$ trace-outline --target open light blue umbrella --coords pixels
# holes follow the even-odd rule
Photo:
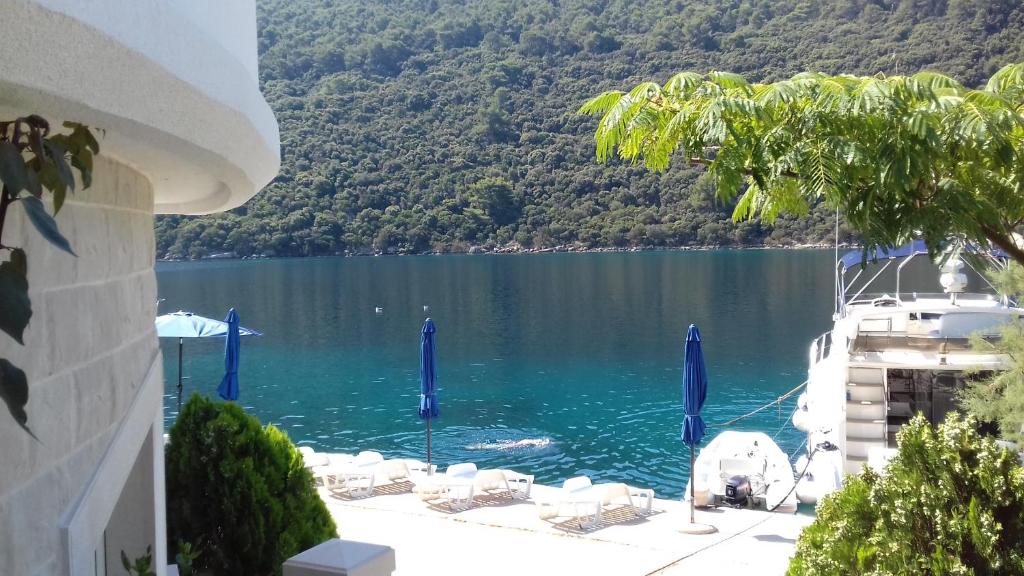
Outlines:
[[[420,418],[426,420],[427,458],[428,470],[431,457],[430,428],[430,419],[438,417],[439,413],[437,398],[437,384],[436,361],[434,336],[437,330],[431,318],[426,318],[421,331],[420,356],[420,402],[418,412]]]
[[[178,412],[181,408],[183,386],[182,381],[183,344],[184,338],[222,337],[228,335],[228,323],[197,315],[193,312],[179,311],[159,316],[155,320],[155,325],[159,338],[178,338],[178,383],[177,387],[178,403]],[[260,332],[239,326],[238,331],[240,336],[262,336]]]
[[[707,394],[707,380],[700,335],[696,325],[690,324],[687,334],[684,352],[683,387],[684,403],[684,417],[681,435],[682,442],[688,445],[690,449],[690,522],[694,524],[694,450],[696,445],[700,443],[705,433],[705,425],[700,415]]]
[[[239,384],[238,373],[240,346],[240,336],[239,317],[235,309],[231,307],[225,320],[228,325],[228,331],[226,335],[225,350],[225,374],[218,388],[218,393],[223,399],[234,401],[239,398]]]

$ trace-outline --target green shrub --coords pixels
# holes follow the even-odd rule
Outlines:
[[[867,470],[858,477],[847,477],[843,489],[829,496],[818,507],[816,520],[802,532],[787,574],[793,575],[880,574],[1024,574],[1024,472],[1015,455],[976,433],[974,421],[952,414],[935,430],[919,415],[898,433],[899,451],[882,477]]]
[[[269,425],[265,427],[234,403],[216,403],[193,394],[170,432],[170,441],[166,451],[166,475],[169,541],[203,542],[203,551],[195,567],[217,574],[280,575],[283,561],[301,551],[336,536],[336,526],[315,489],[311,475],[303,466],[301,456],[284,433]]]

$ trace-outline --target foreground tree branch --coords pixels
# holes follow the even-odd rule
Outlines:
[[[1022,264],[1024,252],[1012,239],[1013,226],[1001,232],[987,223],[1024,221],[1024,92],[1023,63],[1004,66],[982,88],[968,89],[950,77],[925,71],[910,76],[862,77],[805,73],[771,84],[751,84],[739,75],[722,72],[677,74],[663,85],[647,81],[626,92],[614,91],[601,94],[584,103],[579,113],[602,116],[595,133],[597,161],[605,162],[614,154],[625,160],[641,160],[653,170],[665,170],[679,153],[688,164],[706,165],[721,200],[737,200],[734,220],[762,218],[770,222],[781,213],[801,214],[818,201],[843,211],[848,221],[859,230],[868,249],[894,245],[921,235],[935,253],[954,237],[1001,248]]]
[[[1013,238],[990,227],[982,225],[982,230],[986,238],[993,244],[1006,252],[1015,261],[1019,263],[1024,263],[1024,251],[1016,243]]]

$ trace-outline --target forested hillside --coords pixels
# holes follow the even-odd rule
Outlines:
[[[262,88],[281,126],[283,164],[280,176],[250,202],[231,213],[199,217],[162,217],[157,219],[157,250],[160,257],[201,257],[212,253],[308,255],[369,251],[411,253],[468,249],[472,246],[660,246],[784,244],[830,241],[834,218],[820,207],[805,219],[784,218],[771,226],[755,223],[732,224],[730,206],[720,205],[698,169],[679,164],[664,174],[619,162],[595,163],[593,136],[596,120],[574,114],[583,100],[603,90],[631,87],[643,79],[666,80],[674,71],[719,69],[740,72],[752,80],[777,80],[802,71],[902,74],[929,68],[949,74],[970,86],[978,85],[1004,63],[1024,61],[1024,1],[1006,0],[257,0]]]

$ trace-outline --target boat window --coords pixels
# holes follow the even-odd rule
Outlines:
[[[934,426],[942,422],[948,413],[958,409],[957,397],[970,380],[987,377],[992,372],[984,371],[969,375],[961,371],[916,370],[912,369],[889,369],[887,376],[887,415],[888,433],[890,444],[895,445],[895,432],[915,414],[922,413]]]

